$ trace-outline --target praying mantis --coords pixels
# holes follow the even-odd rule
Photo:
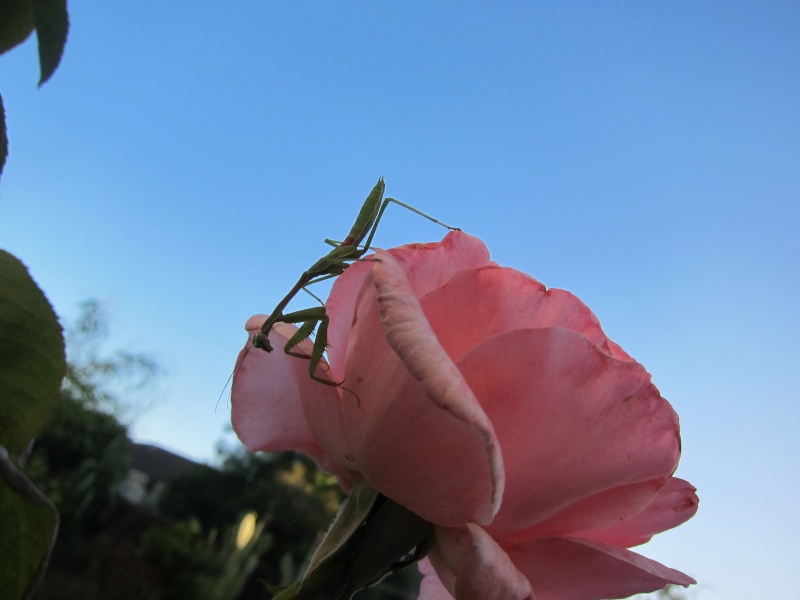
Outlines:
[[[382,176],[364,202],[350,232],[342,242],[324,241],[335,247],[303,273],[289,292],[278,304],[252,339],[252,346],[270,353],[273,349],[267,336],[276,323],[288,323],[300,326],[284,347],[284,352],[290,356],[309,359],[309,374],[312,379],[325,385],[342,387],[343,382],[338,382],[318,376],[316,372],[327,346],[327,335],[329,319],[324,306],[305,309],[285,314],[283,310],[300,291],[310,285],[342,274],[352,263],[361,259],[368,251],[382,216],[389,203],[395,203],[451,230],[459,229],[445,224],[416,209],[393,198],[383,198],[385,184]],[[310,355],[294,351],[295,347],[314,333],[314,342]],[[366,237],[366,243],[361,244]]]

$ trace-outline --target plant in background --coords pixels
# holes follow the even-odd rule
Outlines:
[[[54,502],[62,515],[63,535],[83,537],[103,526],[116,505],[116,487],[124,478],[131,464],[131,451],[127,428],[111,415],[87,407],[64,391],[50,419],[36,440],[26,466],[28,474]]]
[[[163,367],[148,354],[119,349],[109,352],[103,352],[103,346],[108,336],[108,316],[103,303],[96,299],[87,299],[80,303],[79,317],[65,328],[68,356],[67,369],[63,384],[66,392],[87,407],[97,409],[124,419],[132,418],[153,405],[152,397],[158,381],[164,372]]]
[[[127,427],[119,421],[120,416],[140,409],[131,393],[150,390],[161,370],[158,363],[147,355],[118,350],[104,355],[100,349],[108,333],[108,318],[99,300],[91,299],[81,303],[78,319],[66,326],[69,357],[58,404],[48,422],[32,446],[26,470],[58,507],[65,521],[66,533],[83,537],[90,529],[102,527],[116,505],[116,489],[127,473],[132,459]],[[132,380],[134,385],[125,385]]]

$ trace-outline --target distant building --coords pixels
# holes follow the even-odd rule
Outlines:
[[[160,497],[167,484],[173,479],[198,463],[159,447],[147,444],[132,443],[132,464],[125,480],[118,486],[118,493],[122,498],[135,505],[153,507],[157,506]]]

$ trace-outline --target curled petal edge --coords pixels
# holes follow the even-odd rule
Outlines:
[[[502,455],[492,424],[459,370],[439,343],[426,318],[416,295],[413,291],[403,270],[387,252],[377,251],[379,260],[373,268],[373,276],[381,318],[388,342],[413,377],[422,383],[431,401],[438,407],[469,426],[481,436],[491,479],[491,497],[487,499],[486,507],[474,518],[477,523],[489,523],[498,510],[502,501],[505,479]]]

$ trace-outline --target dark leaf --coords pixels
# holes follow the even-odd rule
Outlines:
[[[49,79],[60,63],[67,37],[69,23],[66,0],[32,0],[35,26],[38,40],[40,65],[40,86]]]
[[[0,249],[0,444],[5,445],[12,456],[17,456],[44,424],[59,396],[59,389],[66,367],[62,329],[52,308],[44,294],[32,279],[25,266],[12,255]]]
[[[53,505],[9,459],[6,449],[0,446],[0,532],[0,556],[4,557],[0,562],[0,588],[3,592],[3,598],[14,600],[30,598],[34,590],[44,573],[58,528],[58,513]]]
[[[343,596],[348,599],[356,592],[366,588],[381,580],[390,572],[423,558],[429,549],[433,539],[433,525],[399,504],[387,499],[369,518],[355,548],[348,568],[346,589]]]
[[[0,54],[1,54],[21,43],[28,37],[33,30],[34,24],[31,0],[3,0],[0,3]]]
[[[5,118],[5,112],[2,97],[0,94],[0,177],[3,171],[8,154],[8,142]]]
[[[379,496],[378,492],[365,482],[361,482],[353,488],[350,495],[343,504],[338,515],[315,552],[309,564],[308,570],[309,574],[316,569],[323,563],[330,560],[350,543],[373,508]]]

